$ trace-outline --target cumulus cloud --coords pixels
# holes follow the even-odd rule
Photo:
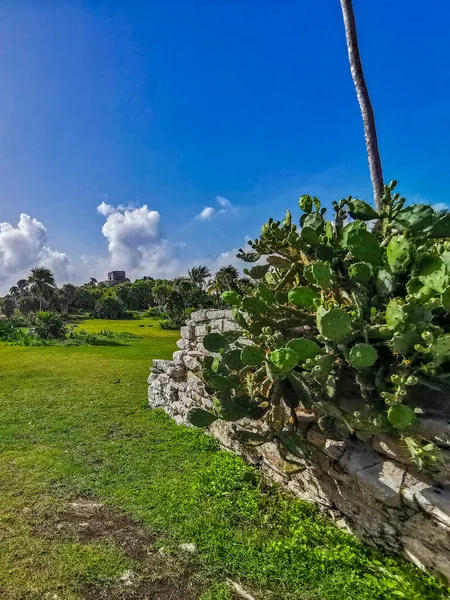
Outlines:
[[[0,224],[0,285],[3,292],[19,279],[25,277],[34,266],[46,266],[54,272],[58,282],[68,281],[73,273],[73,269],[70,259],[66,254],[53,249],[48,246],[47,231],[42,223],[26,214],[22,213],[16,226],[6,222]]]
[[[195,218],[197,220],[206,221],[210,221],[218,217],[236,213],[238,208],[227,199],[218,195],[215,200],[218,208],[210,206],[206,206]]]
[[[115,207],[103,202],[97,208],[97,212],[107,218],[102,227],[102,232],[108,242],[109,256],[105,259],[97,259],[97,269],[101,266],[105,271],[110,269],[126,270],[129,277],[134,278],[146,275],[157,277],[172,277],[181,273],[182,269],[177,253],[179,246],[171,243],[163,236],[160,225],[160,213],[154,210],[150,210],[147,205],[135,208],[119,206]]]
[[[444,202],[438,202],[434,204],[432,204],[432,208],[436,211],[438,212],[440,211],[449,210],[450,208],[450,206]]]

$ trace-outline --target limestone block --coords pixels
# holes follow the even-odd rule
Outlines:
[[[432,441],[438,445],[444,447],[450,447],[450,420],[424,419],[418,419],[417,426],[420,434],[426,439]]]
[[[321,432],[314,429],[309,429],[307,435],[307,440],[312,444],[321,450],[330,458],[334,460],[339,460],[343,455],[345,451],[346,447],[346,442],[328,439],[326,435]]]
[[[232,320],[232,310],[224,309],[226,310],[213,309],[211,309],[206,311],[206,316],[207,320],[211,321],[215,321],[219,320],[226,319]]]
[[[411,456],[405,444],[395,437],[383,434],[374,435],[372,442],[374,450],[386,456],[403,464],[411,465]]]
[[[190,318],[194,323],[198,323],[207,321],[207,310],[200,310],[192,313],[191,312]]]
[[[257,452],[268,466],[284,477],[291,474],[298,472],[303,468],[300,465],[286,461],[281,455],[278,446],[275,442],[266,442],[256,448]]]
[[[193,340],[194,338],[195,332],[194,327],[190,326],[184,326],[180,328],[180,333],[181,337],[189,340]]]
[[[415,494],[432,487],[429,481],[423,473],[417,475],[407,472],[404,479],[403,484],[401,491],[403,503],[408,506],[417,510],[418,506],[415,498]]]
[[[356,472],[364,468],[372,466],[382,462],[382,458],[370,449],[357,447],[355,448],[351,448],[345,452],[339,462],[342,468],[347,471],[350,475],[354,476]]]
[[[173,353],[173,355],[172,360],[176,367],[177,366],[184,366],[184,362],[183,360],[185,355],[187,351],[185,350],[178,350]]]
[[[437,553],[426,547],[422,541],[414,536],[402,536],[401,541],[403,546],[403,550],[406,557],[417,566],[422,569],[430,569],[438,573],[448,581],[450,581],[450,563],[449,556],[441,553]]]
[[[178,348],[182,350],[186,350],[190,349],[190,344],[189,340],[182,338],[178,340],[177,340],[176,344]]]
[[[449,527],[450,527],[450,491],[433,487],[429,487],[415,492],[414,496],[419,506],[434,518]]]
[[[388,506],[399,507],[401,504],[401,496],[400,492],[402,487],[405,474],[405,469],[400,467],[391,461],[386,460],[380,463],[367,467],[361,469],[356,472],[356,478],[361,489],[377,499],[384,504]]]
[[[234,321],[226,319],[224,319],[223,324],[223,330],[224,332],[231,331],[236,331],[240,330],[240,327]]]
[[[184,355],[183,360],[184,365],[188,370],[193,371],[201,366],[199,362],[195,357],[188,355]]]

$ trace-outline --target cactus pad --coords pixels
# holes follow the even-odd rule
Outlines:
[[[234,291],[224,291],[221,296],[223,300],[229,304],[234,306],[239,305],[242,299],[241,295]]]
[[[289,292],[288,297],[290,303],[298,307],[305,308],[309,308],[313,306],[314,302],[319,296],[312,288],[304,286],[299,286],[294,288]]]
[[[363,221],[367,221],[380,218],[378,214],[370,205],[363,201],[356,199],[348,201],[348,204],[350,216],[354,219],[359,219]]]
[[[203,346],[207,351],[216,353],[220,351],[221,348],[228,348],[228,343],[225,337],[219,333],[214,332],[206,335],[203,340]]]
[[[320,318],[319,325],[319,329],[324,337],[336,343],[342,343],[349,337],[352,332],[351,318],[349,314],[338,308],[334,308],[325,312]]]
[[[450,287],[447,287],[444,291],[441,296],[441,302],[444,309],[449,313],[450,313]]]
[[[405,318],[402,306],[397,300],[391,299],[386,307],[386,311],[385,315],[386,323],[389,328],[393,329]]]
[[[217,416],[210,412],[200,408],[194,408],[189,412],[187,416],[188,420],[192,425],[196,427],[203,428],[207,427],[217,420]]]
[[[252,314],[256,314],[258,315],[264,313],[267,307],[264,302],[260,299],[254,296],[246,296],[242,302],[242,309],[246,312]]]
[[[265,354],[263,350],[257,346],[249,345],[243,348],[240,355],[241,362],[245,365],[258,365],[262,364],[265,359]]]
[[[374,234],[364,229],[358,229],[350,232],[347,237],[347,247],[356,259],[360,261],[369,263],[373,266],[380,266],[382,259],[382,252],[378,240]]]
[[[209,380],[210,385],[214,388],[220,391],[229,391],[237,386],[235,384],[230,378],[222,375],[213,374],[215,375],[210,375]]]
[[[372,345],[364,343],[359,343],[354,346],[350,351],[349,355],[349,359],[351,363],[354,367],[358,369],[372,367],[370,366],[374,365],[378,358],[378,354],[376,350]]]
[[[410,252],[410,244],[407,238],[401,235],[397,235],[391,239],[387,247],[387,261],[390,267],[393,272],[400,272],[404,270],[410,261],[411,250]]]
[[[313,359],[322,352],[321,348],[313,341],[306,338],[296,338],[298,339],[293,339],[288,342],[287,347],[295,351],[298,357],[298,362],[302,363],[308,359]]]
[[[430,348],[431,352],[439,359],[443,361],[450,359],[450,334],[445,334],[433,342]]]
[[[396,429],[403,430],[410,426],[415,418],[415,413],[410,407],[400,404],[389,407],[388,413],[388,420]]]
[[[264,265],[257,265],[251,268],[249,272],[250,277],[253,279],[261,279],[265,276],[268,271],[270,267],[269,263]]]
[[[366,285],[370,280],[372,276],[372,270],[370,264],[363,262],[358,262],[351,265],[348,270],[349,275],[351,279],[362,285]]]
[[[280,371],[284,373],[287,373],[296,367],[299,361],[297,353],[293,349],[289,348],[281,348],[283,349],[276,350],[272,353],[270,359],[272,364]]]
[[[320,261],[318,261],[311,264],[311,271],[314,278],[318,286],[322,288],[329,288],[331,284],[332,278],[332,272],[328,264]]]

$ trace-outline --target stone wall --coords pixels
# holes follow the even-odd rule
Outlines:
[[[361,436],[362,439],[331,439],[320,431],[314,413],[298,408],[299,432],[291,435],[288,447],[275,438],[256,445],[248,443],[254,433],[266,434],[265,422],[245,419],[232,423],[220,420],[213,422],[208,431],[218,439],[222,447],[237,453],[262,470],[266,476],[287,488],[297,497],[317,503],[336,523],[369,543],[378,545],[401,554],[422,568],[427,568],[450,580],[450,420],[434,419],[423,419],[422,426],[442,449],[445,464],[439,473],[421,472],[409,464],[407,453],[398,441],[388,436]],[[212,410],[212,402],[202,382],[194,373],[198,357],[206,353],[201,342],[209,326],[213,332],[239,329],[231,319],[231,310],[203,310],[191,314],[191,320],[181,330],[181,338],[177,343],[179,351],[175,352],[172,361],[154,359],[149,381],[149,403],[152,408],[161,408],[179,423],[189,425],[188,414],[195,407]],[[296,453],[296,445],[303,450]]]

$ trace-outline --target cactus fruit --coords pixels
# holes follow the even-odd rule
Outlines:
[[[265,353],[262,349],[257,346],[247,345],[242,350],[240,356],[241,361],[245,365],[261,365],[265,359]]]
[[[382,261],[382,252],[378,240],[374,234],[364,229],[358,229],[350,232],[347,236],[347,247],[353,255],[358,261],[366,262],[374,266],[379,266]]]
[[[352,332],[351,316],[339,308],[335,308],[325,312],[320,318],[319,325],[320,331],[324,337],[336,343],[341,343],[345,342]]]
[[[372,269],[369,263],[362,262],[358,262],[351,265],[348,270],[348,273],[351,279],[362,285],[367,285],[372,277]]]
[[[206,335],[203,340],[203,346],[207,351],[216,353],[220,351],[221,348],[228,348],[228,343],[226,339],[223,335],[219,333],[214,332]]]
[[[403,271],[409,263],[411,251],[410,248],[410,244],[407,238],[401,235],[397,235],[392,238],[388,244],[386,253],[387,261],[391,269],[394,273]]]
[[[413,410],[409,407],[401,404],[396,404],[398,405],[391,406],[388,411],[388,420],[395,428],[400,430],[404,430],[411,425],[415,418],[415,414]]]
[[[349,353],[349,359],[352,365],[353,366],[358,369],[372,367],[370,366],[374,365],[378,358],[378,354],[376,349],[372,345],[364,343],[359,343],[352,347]]]
[[[287,373],[291,371],[296,367],[299,361],[297,353],[293,349],[289,348],[283,348],[274,351],[271,355],[270,358],[271,363],[282,373]]]
[[[298,307],[305,308],[310,308],[313,306],[314,302],[319,296],[312,288],[304,286],[299,286],[292,289],[288,294],[288,299],[290,303]]]
[[[370,205],[363,201],[356,199],[348,201],[349,212],[350,216],[354,219],[359,219],[363,221],[367,221],[380,218],[378,214]]]
[[[242,299],[241,295],[238,293],[234,291],[224,291],[221,296],[224,301],[231,305],[236,306],[240,304]]]
[[[304,362],[308,359],[313,359],[322,352],[321,348],[313,341],[306,338],[298,338],[290,340],[287,344],[287,347],[295,351],[298,357],[298,362]]]

